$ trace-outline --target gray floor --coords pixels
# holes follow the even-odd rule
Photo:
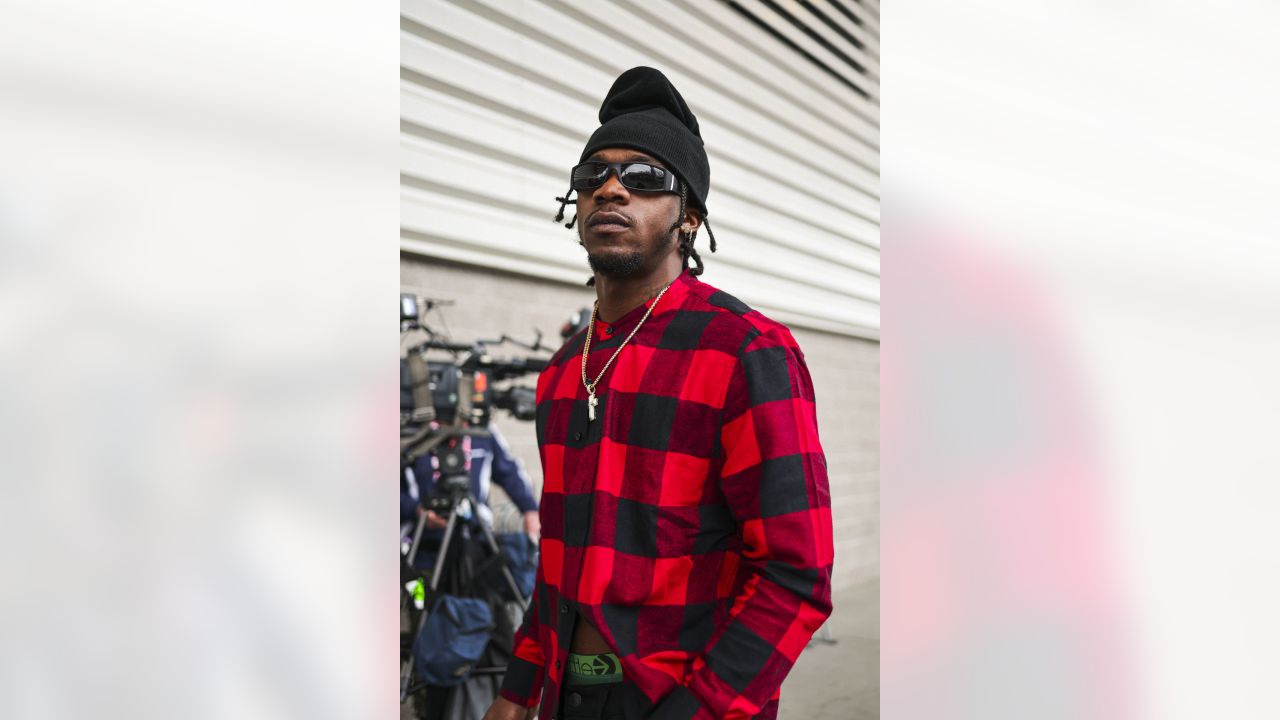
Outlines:
[[[833,598],[833,613],[827,624],[835,645],[814,641],[802,654],[783,685],[780,704],[779,720],[874,720],[879,718],[879,581],[836,593]]]

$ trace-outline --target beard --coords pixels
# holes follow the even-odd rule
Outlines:
[[[593,271],[605,277],[613,279],[622,279],[640,275],[645,265],[645,255],[637,250],[623,253],[588,253],[588,264]]]
[[[640,276],[648,269],[665,256],[675,241],[664,238],[657,240],[651,252],[647,254],[640,250],[634,250],[587,253],[588,264],[594,272],[611,279],[622,279]],[[579,245],[583,244],[580,238]]]

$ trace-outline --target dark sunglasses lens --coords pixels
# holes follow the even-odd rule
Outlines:
[[[608,164],[593,162],[589,162],[578,165],[573,169],[571,183],[572,187],[576,190],[583,190],[599,186],[603,182],[608,170]]]
[[[666,182],[666,171],[656,166],[643,163],[633,163],[623,167],[620,179],[623,185],[631,189],[649,191],[664,190]]]

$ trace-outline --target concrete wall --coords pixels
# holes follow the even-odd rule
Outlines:
[[[819,429],[829,468],[836,545],[835,584],[837,590],[879,578],[879,343],[846,336],[793,328],[793,332],[806,356],[817,396]],[[545,343],[559,347],[559,329],[573,310],[590,306],[595,297],[592,289],[401,254],[401,291],[454,300],[457,304],[442,309],[451,335],[457,341],[508,334],[522,340],[532,340],[534,327],[542,329]],[[541,470],[533,424],[518,421],[501,412],[496,422],[535,482],[536,489],[541,489]],[[715,256],[708,256],[705,280],[715,286]],[[514,510],[496,503],[499,517],[514,523]],[[523,354],[519,348],[506,346],[494,350],[496,356]],[[427,318],[432,327],[443,329],[438,313]],[[582,282],[590,275],[583,261]],[[530,375],[527,382],[532,387],[536,378]]]

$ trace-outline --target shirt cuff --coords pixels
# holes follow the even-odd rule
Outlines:
[[[541,694],[544,675],[544,667],[518,657],[513,656],[510,660],[507,670],[503,678],[500,695],[510,701],[525,707],[532,707],[536,705]]]

